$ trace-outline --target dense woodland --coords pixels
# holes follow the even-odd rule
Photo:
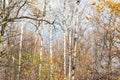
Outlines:
[[[120,80],[120,0],[0,0],[0,80]]]

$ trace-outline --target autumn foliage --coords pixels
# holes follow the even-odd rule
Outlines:
[[[0,80],[120,80],[120,18],[119,20],[120,14],[120,1],[114,0],[57,0],[0,0]]]

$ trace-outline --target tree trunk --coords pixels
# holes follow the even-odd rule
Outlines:
[[[65,22],[63,23],[64,29],[64,34],[63,32],[64,40],[64,67],[63,65],[64,69],[64,78],[66,79],[67,78],[66,75],[67,75],[66,72],[66,29]],[[65,11],[66,7],[66,2],[65,1],[67,0],[64,0],[64,5],[63,3],[64,7],[63,13]]]
[[[72,46],[71,42],[72,36],[71,38],[72,32],[71,30],[69,33],[69,78],[67,79],[71,80],[71,71],[72,61],[71,63],[72,59],[71,61],[72,57],[72,52],[71,48],[72,50],[71,46]]]
[[[40,55],[40,61],[41,63],[39,65],[39,80],[41,76],[42,78],[42,73],[41,75],[42,71],[42,60],[43,48],[43,44],[42,33],[43,33],[42,29],[44,26],[44,22],[42,22],[42,27],[40,31],[41,32],[40,35],[41,38],[40,43],[40,52],[39,57]]]
[[[21,68],[21,59],[22,47],[23,34],[23,20],[22,23],[20,34],[21,32],[20,37],[20,46],[19,57],[18,70],[18,80],[20,80],[20,76]]]
[[[77,13],[76,16],[76,24],[74,36],[74,46],[73,59],[72,72],[72,80],[75,80],[75,75],[76,63],[76,59],[77,49],[77,45],[78,33],[77,35],[78,29],[78,24],[79,26],[78,19],[78,12],[75,13]],[[77,8],[78,10],[78,6],[77,4]]]
[[[53,76],[52,78],[53,74],[53,59],[52,61],[53,57],[53,53],[52,46],[52,42],[53,38],[52,40],[52,35],[53,29],[51,25],[50,28],[50,80],[53,80]]]

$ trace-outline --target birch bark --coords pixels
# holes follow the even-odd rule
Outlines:
[[[18,80],[20,80],[20,76],[21,66],[21,58],[22,50],[22,46],[23,34],[23,22],[22,20],[22,24],[20,32],[20,48],[19,55],[19,59],[18,63],[19,61],[18,65],[19,63],[18,68]]]
[[[40,38],[41,36],[40,45],[40,55],[39,53],[40,58],[39,71],[39,80],[41,76],[42,78],[42,60],[43,48],[43,41],[42,37],[43,31],[42,29],[44,28],[44,22],[42,22],[42,27],[40,31]]]
[[[50,27],[50,80],[53,80],[52,75],[53,77],[53,61],[52,58],[53,60],[53,56],[52,43],[52,39],[53,41],[52,37],[53,29],[51,24]]]
[[[64,76],[66,79],[66,31],[64,29]],[[65,27],[65,26],[64,25],[64,27]]]

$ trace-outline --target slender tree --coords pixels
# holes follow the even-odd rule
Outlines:
[[[49,34],[50,38],[50,80],[53,80],[53,51],[52,46],[53,48],[53,42],[52,44],[53,40],[53,34],[52,36],[53,32],[53,28],[51,24],[50,27],[50,36]]]
[[[68,55],[69,59],[69,78],[67,79],[71,80],[71,76],[72,72],[71,69],[72,71],[72,30],[70,30],[69,33],[69,57]]]
[[[18,63],[19,61],[18,66],[18,80],[20,80],[21,67],[21,63],[22,55],[22,47],[23,43],[22,45],[23,37],[23,25],[24,27],[23,22],[22,20],[22,25],[20,31],[20,48],[19,55],[19,59]]]
[[[66,35],[65,24],[64,25],[64,76],[66,79],[66,60],[67,62],[66,57],[66,48],[67,50],[66,45]]]

